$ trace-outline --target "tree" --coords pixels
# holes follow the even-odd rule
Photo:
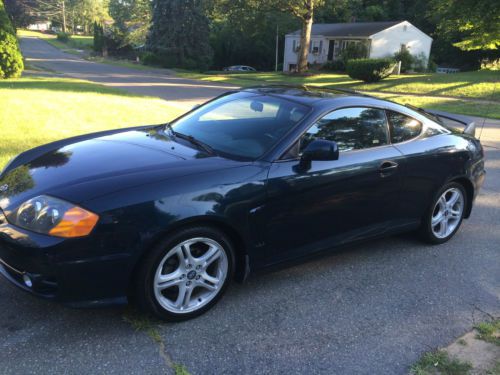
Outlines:
[[[114,21],[115,35],[120,39],[119,44],[121,46],[129,45],[136,46],[145,45],[147,34],[150,27],[152,14],[152,4],[151,0],[110,0],[109,5],[109,14]]]
[[[202,0],[153,0],[153,11],[152,24],[148,36],[146,45],[148,50],[152,52],[162,61],[162,65],[169,67],[174,67],[195,68],[203,70],[208,68],[211,62],[212,56],[212,50],[209,43],[209,23],[202,4]]]
[[[308,70],[308,56],[315,8],[323,3],[323,0],[268,0],[270,4],[276,6],[280,9],[291,12],[296,17],[300,19],[302,26],[300,42],[300,47],[297,64],[299,74]]]
[[[437,32],[444,36],[448,36],[455,35],[458,31],[461,39],[453,44],[464,51],[483,50],[496,50],[500,49],[500,8],[497,0],[433,0],[429,17],[437,17]]]

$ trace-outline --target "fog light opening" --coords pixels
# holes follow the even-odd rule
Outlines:
[[[23,279],[24,283],[27,287],[32,288],[33,284],[32,280],[31,279],[28,275],[24,274],[26,275],[23,275]]]

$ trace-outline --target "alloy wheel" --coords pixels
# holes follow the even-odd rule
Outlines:
[[[462,191],[457,188],[453,187],[442,193],[435,206],[432,214],[431,223],[432,232],[437,238],[442,239],[448,237],[457,228],[461,221],[464,209],[464,197]]]
[[[228,272],[228,259],[223,247],[217,242],[209,238],[200,237],[184,241],[168,251],[157,268],[155,275],[153,288],[156,299],[163,308],[170,312],[178,314],[189,313],[197,310],[206,305],[218,295],[225,282]]]

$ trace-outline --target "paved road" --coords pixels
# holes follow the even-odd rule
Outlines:
[[[160,324],[157,329],[164,344],[155,343],[145,332],[134,330],[123,318],[128,310],[122,308],[95,310],[73,310],[28,296],[0,280],[0,373],[14,374],[35,373],[66,373],[70,374],[107,373],[151,374],[172,372],[169,360],[182,364],[193,374],[403,374],[422,352],[445,345],[471,328],[475,322],[500,314],[500,121],[487,121],[481,140],[486,145],[488,176],[471,218],[467,220],[453,240],[441,246],[426,246],[407,235],[375,241],[268,274],[254,276],[245,284],[232,286],[221,302],[207,314],[195,320],[177,324]],[[98,65],[94,74],[97,81],[102,67]]]
[[[33,65],[62,74],[64,76],[88,80],[105,85],[120,88],[135,93],[146,95],[155,96],[188,106],[199,104],[235,87],[235,86],[201,82],[176,77],[169,70],[163,69],[140,70],[84,60],[79,56],[63,52],[42,40],[34,37],[22,37],[21,42],[21,49],[28,62]]]

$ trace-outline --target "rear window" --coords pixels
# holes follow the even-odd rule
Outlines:
[[[400,113],[391,111],[387,111],[387,116],[389,124],[392,143],[398,143],[406,141],[412,139],[416,137],[421,134],[422,128],[422,123],[419,121],[413,118]]]

